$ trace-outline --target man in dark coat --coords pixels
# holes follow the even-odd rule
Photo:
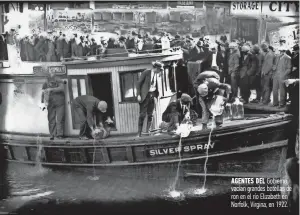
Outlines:
[[[151,127],[153,118],[153,113],[155,105],[156,99],[157,98],[159,94],[157,85],[158,79],[158,77],[163,70],[164,70],[164,66],[163,63],[157,61],[152,63],[153,67],[151,70],[144,70],[137,84],[137,99],[140,105],[140,109],[138,125],[138,135],[140,138],[141,134],[144,120],[147,114],[148,118],[147,123],[147,133]]]
[[[297,44],[293,47],[292,64],[292,70],[290,76],[290,77],[295,79],[299,79],[299,45]]]
[[[97,55],[97,50],[99,47],[94,38],[92,38],[91,40],[90,51],[91,49],[90,53],[91,51],[91,55]]]
[[[63,60],[61,59],[66,58],[70,57],[70,46],[66,40],[65,35],[66,34],[62,34],[56,41],[56,52],[58,60]]]
[[[299,73],[297,79],[289,79],[285,81],[286,86],[289,88],[291,103],[289,107],[289,113],[293,114],[292,124],[290,122],[290,126],[287,130],[289,138],[288,139],[288,148],[287,152],[286,171],[289,178],[290,185],[292,189],[289,193],[288,202],[289,209],[292,214],[299,214]]]
[[[192,103],[192,99],[189,95],[184,93],[185,94],[182,94],[180,99],[178,99],[175,101],[170,103],[164,112],[162,116],[162,120],[167,123],[167,130],[170,132],[176,130],[184,119],[187,112],[190,111],[190,115],[192,115],[190,120],[194,123],[196,122],[197,118],[197,114],[191,109]]]
[[[74,100],[72,104],[73,108],[80,125],[80,131],[79,138],[83,140],[87,140],[91,138],[92,133],[95,133],[95,131],[98,125],[101,128],[105,127],[104,126],[104,121],[106,116],[105,114],[107,110],[107,104],[105,101],[101,101],[97,98],[92,96],[86,95],[82,96],[80,96],[75,99]]]
[[[40,36],[40,37],[37,44],[35,45],[35,49],[37,56],[36,55],[36,60],[44,62],[46,61],[46,55],[48,51],[48,45],[45,37],[44,36]]]
[[[209,70],[211,71],[215,71],[219,74],[220,78],[220,80],[223,84],[224,78],[223,72],[224,68],[224,64],[225,56],[224,54],[223,56],[221,52],[217,50],[217,47],[212,47],[211,53],[210,51],[207,58],[206,57],[206,62],[201,65],[205,65],[205,68],[203,68],[203,71]]]
[[[238,44],[234,43],[230,43],[229,46],[230,54],[229,52],[228,63],[228,75],[230,79],[230,84],[232,88],[232,98],[237,97],[238,93],[238,89],[239,73],[239,65],[240,53],[238,48]]]
[[[54,72],[50,71],[49,77],[47,79],[42,88],[43,92],[42,93],[41,103],[47,103],[48,115],[49,130],[50,134],[50,138],[52,141],[56,135],[59,139],[63,138],[64,134],[65,111],[65,101],[64,84],[65,84],[60,78],[56,77]]]
[[[252,85],[252,88],[255,89],[256,93],[256,98],[250,102],[255,103],[259,103],[261,100],[262,95],[261,82],[261,74],[262,64],[264,59],[264,55],[262,54],[260,49],[258,45],[254,45],[252,49],[252,53],[254,54],[257,59],[258,66],[256,72],[255,71],[255,76],[252,78],[255,79],[251,81]]]
[[[27,61],[36,61],[36,52],[34,48],[34,38],[32,37],[27,41],[26,46],[26,51]]]
[[[288,87],[290,91],[291,103],[289,107],[289,113],[293,115],[293,119],[291,124],[290,125],[290,129],[288,129],[288,132],[290,132],[290,137],[288,143],[288,145],[287,158],[294,157],[295,155],[295,146],[297,133],[297,131],[299,135],[299,78],[297,79],[289,79],[285,80],[285,84],[287,88]]]
[[[262,62],[261,77],[262,97],[262,104],[267,105],[271,100],[270,101],[270,96],[272,91],[271,84],[271,82],[273,74],[273,70],[275,63],[275,57],[273,51],[270,50],[268,45],[265,43],[261,44],[261,46],[262,50],[265,52],[264,59],[263,64]]]
[[[255,55],[254,55],[250,52],[250,48],[248,45],[244,45],[243,47],[242,45],[242,55],[240,73],[240,89],[242,100],[243,103],[246,104],[250,101],[249,100],[251,94],[250,87],[251,89],[251,84],[253,81],[255,77],[258,66],[258,61]]]

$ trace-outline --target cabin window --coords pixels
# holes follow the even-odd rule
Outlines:
[[[143,70],[136,70],[134,71],[118,73],[120,74],[121,97],[122,101],[123,102],[136,102],[137,100],[137,83],[141,74]]]
[[[69,86],[69,90],[70,100],[71,102],[79,96],[86,95],[90,95],[90,89],[87,88],[88,85],[86,84],[87,78],[87,76],[69,76],[68,79]],[[71,108],[72,118],[73,129],[78,129],[79,127],[79,123],[75,117],[75,112],[74,114],[73,108]]]
[[[176,92],[175,86],[174,83],[174,71],[173,73],[174,68],[173,67],[168,65],[169,66],[165,66],[164,70],[161,76],[162,86],[162,97],[167,96],[171,95],[171,94]]]

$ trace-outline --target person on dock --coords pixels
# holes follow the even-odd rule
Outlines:
[[[251,92],[250,90],[252,86],[251,86],[255,77],[255,74],[258,67],[258,61],[255,55],[253,55],[250,51],[250,46],[246,45],[243,45],[241,49],[242,53],[241,65],[240,72],[240,91],[242,99],[241,99],[244,104],[248,103],[250,98]]]
[[[182,93],[181,98],[174,101],[170,103],[164,112],[162,116],[163,123],[161,124],[161,128],[163,128],[169,132],[173,132],[177,130],[179,126],[183,121],[186,117],[188,112],[189,121],[190,120],[195,125],[198,116],[196,112],[195,111],[191,109],[192,103],[192,99],[188,94]]]
[[[270,102],[270,97],[272,89],[271,87],[271,83],[272,77],[275,58],[273,51],[269,49],[269,48],[268,44],[264,43],[260,45],[262,49],[265,54],[264,59],[262,66],[261,74],[262,92],[262,104],[265,105],[269,104]]]
[[[147,122],[147,133],[151,127],[153,118],[153,113],[155,105],[156,99],[157,98],[159,94],[157,84],[157,79],[160,74],[164,69],[164,64],[158,61],[152,63],[153,67],[150,71],[150,69],[143,71],[137,84],[137,99],[139,103],[140,107],[139,119],[138,124],[138,136],[141,137],[141,136],[143,125],[144,120],[147,114],[148,117]]]
[[[291,64],[291,57],[286,54],[286,50],[287,50],[284,46],[280,46],[279,49],[280,54],[279,55],[276,59],[275,68],[274,66],[275,70],[273,77],[273,104],[272,106],[281,108],[285,107],[286,103],[287,91],[286,87],[284,83],[284,80],[288,79],[291,72],[292,65]],[[279,102],[278,100],[278,90],[280,95]]]
[[[50,135],[50,140],[53,140],[55,136],[59,139],[61,139],[64,137],[65,111],[65,93],[64,84],[66,84],[66,82],[62,81],[60,78],[55,75],[54,71],[50,70],[46,82],[43,84],[42,89],[42,94],[41,103],[45,106],[47,107],[48,113],[48,123]]]
[[[230,84],[232,88],[232,98],[233,98],[237,97],[238,93],[238,84],[239,70],[239,66],[240,54],[239,50],[238,45],[237,43],[230,43],[229,45],[230,55],[229,53],[228,66],[228,75],[230,80]]]
[[[292,123],[290,125],[290,129],[286,130],[289,132],[288,147],[287,154],[287,158],[295,157],[297,152],[300,150],[295,150],[295,145],[297,141],[298,141],[299,144],[299,139],[297,140],[297,136],[298,134],[298,139],[299,137],[299,74],[297,79],[288,79],[284,81],[284,82],[290,93],[291,104],[289,105],[288,112],[293,115]]]
[[[84,96],[79,96],[75,99],[73,101],[72,105],[80,125],[80,128],[79,139],[84,140],[92,139],[95,133],[99,133],[96,131],[100,131],[104,129],[105,129],[105,123],[110,123],[113,121],[106,115],[107,107],[107,103],[104,101],[102,101],[95,97],[87,95],[82,95]],[[108,120],[104,121],[106,117],[107,119]]]
[[[261,73],[262,65],[264,57],[264,56],[261,52],[260,48],[258,45],[254,45],[252,49],[252,53],[254,54],[257,59],[258,66],[255,74],[253,82],[251,84],[253,89],[254,88],[256,92],[256,98],[250,102],[253,103],[259,103],[261,100]]]
[[[199,95],[199,102],[202,109],[202,129],[207,129],[207,125],[209,120],[210,115],[211,115],[209,110],[214,101],[216,95],[223,96],[227,95],[226,96],[225,100],[228,101],[231,92],[231,88],[230,85],[224,83],[220,83],[220,78],[218,74],[216,72],[212,71],[206,71],[204,72],[199,74],[195,81],[194,82],[194,88],[197,88],[197,91]],[[222,113],[221,115],[216,116],[215,119],[217,127],[221,127],[223,123]]]

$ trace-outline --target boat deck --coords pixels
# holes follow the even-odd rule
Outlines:
[[[247,111],[247,109],[251,111],[255,111],[271,113],[283,112],[287,112],[288,108],[287,106],[286,106],[282,108],[277,107],[273,107],[269,105],[266,105],[254,103],[247,103],[249,104],[245,104],[244,107],[246,110],[244,111]]]
[[[172,141],[172,140],[177,141],[179,137],[175,135],[171,135],[167,133],[158,133],[148,136],[137,137],[137,134],[119,135],[111,136],[105,139],[95,141],[94,139],[88,140],[81,140],[76,136],[68,137],[61,139],[50,140],[48,136],[23,134],[1,133],[0,137],[4,142],[8,142],[12,140],[21,144],[31,143],[31,144],[35,142],[40,144],[47,145],[91,145],[95,144],[100,145],[118,145],[118,146],[126,144],[134,145],[135,144],[144,144],[157,142]],[[214,129],[216,130],[212,133],[221,133],[225,131],[229,132],[239,130],[243,128],[247,128],[252,127],[256,125],[261,125],[268,124],[272,121],[276,122],[277,120],[281,120],[285,118],[290,115],[282,114],[250,114],[245,116],[244,120],[225,120],[222,127]],[[211,130],[209,129],[203,130],[200,119],[196,126],[193,127],[190,137],[193,136],[205,136],[209,134]],[[207,126],[210,127],[211,123]]]

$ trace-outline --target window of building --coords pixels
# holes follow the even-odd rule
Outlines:
[[[130,13],[125,13],[124,16],[124,20],[127,21],[133,21],[134,17],[133,19],[133,13],[132,12]]]
[[[137,100],[137,83],[141,74],[143,70],[134,70],[136,71],[124,72],[119,73],[120,79],[121,92],[121,96],[122,102],[136,102]]]

